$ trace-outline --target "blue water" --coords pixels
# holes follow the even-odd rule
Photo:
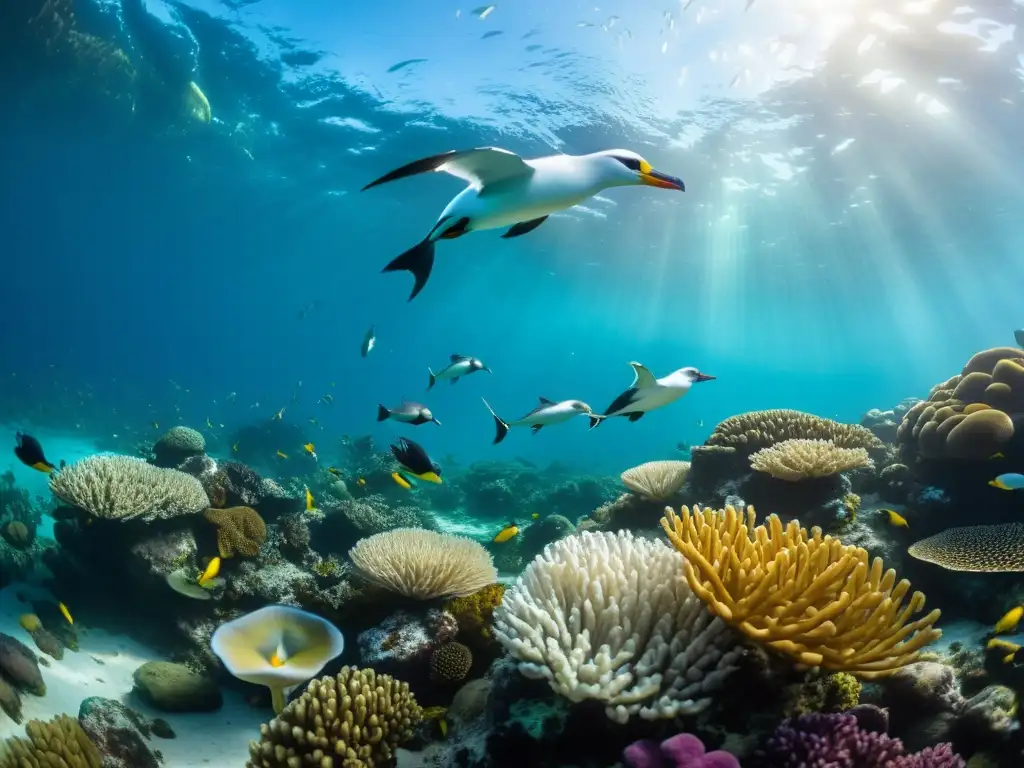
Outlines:
[[[4,340],[0,348],[0,421],[39,433],[53,461],[152,440],[177,422],[204,429],[215,453],[226,455],[234,428],[267,421],[281,408],[331,462],[340,435],[372,434],[379,443],[412,433],[435,455],[454,454],[461,462],[518,455],[614,472],[641,461],[674,456],[677,441],[700,442],[722,418],[756,408],[791,407],[846,421],[926,390],[959,370],[973,351],[1010,342],[1021,321],[1020,194],[1020,41],[1005,33],[1020,7],[984,2],[956,15],[953,2],[879,21],[882,2],[776,5],[719,0],[683,5],[646,2],[500,4],[483,20],[457,4],[245,1],[150,3],[147,9],[169,30],[169,50],[186,61],[212,104],[213,122],[170,133],[140,119],[115,119],[103,104],[51,94],[52,71],[9,82],[0,133]],[[486,231],[440,245],[433,277],[418,300],[408,304],[409,275],[379,273],[383,265],[424,236],[461,182],[437,173],[359,193],[363,184],[412,159],[450,149],[491,145],[530,156],[626,147],[687,181],[687,193],[618,188],[512,242]],[[631,382],[630,360],[640,360],[659,376],[690,364],[718,378],[637,424],[616,419],[589,433],[584,418],[531,436],[518,430],[497,447],[481,395],[510,419],[532,409],[537,397],[582,399],[601,410]],[[81,26],[138,53],[117,4],[76,1]],[[374,422],[378,402],[394,405],[402,396],[427,402],[444,426],[412,429]],[[494,371],[425,392],[428,365],[438,370],[452,352],[480,356]],[[375,324],[379,346],[366,360],[358,355],[363,333]],[[18,472],[31,491],[44,481]]]

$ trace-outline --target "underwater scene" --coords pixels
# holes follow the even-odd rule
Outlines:
[[[0,303],[7,321],[0,350],[0,768],[1024,768],[1024,283],[1021,127],[1024,123],[1024,4],[1019,0],[627,0],[469,4],[440,0],[0,0]]]

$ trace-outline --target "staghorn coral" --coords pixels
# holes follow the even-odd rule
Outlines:
[[[378,586],[406,596],[424,600],[453,595],[469,595],[497,581],[497,573],[490,555],[479,543],[468,539],[415,528],[400,528],[361,539],[350,551],[349,557],[360,575]]]
[[[912,617],[924,608],[924,594],[915,592],[904,607],[911,585],[906,579],[897,583],[895,571],[884,572],[880,557],[871,562],[865,549],[846,545],[814,528],[809,533],[794,520],[785,529],[777,516],[769,516],[767,524],[755,527],[755,511],[748,507],[745,517],[730,506],[722,511],[683,507],[680,517],[668,508],[662,525],[673,545],[685,556],[684,572],[687,582],[715,614],[751,638],[795,659],[799,664],[849,672],[866,679],[886,676],[917,659],[919,650],[942,634],[933,626],[940,616],[938,609],[912,621]]]
[[[907,412],[897,432],[897,437],[905,454],[912,457],[917,454],[930,459],[939,458],[984,459],[1001,450],[1015,437],[1015,426],[1024,416],[1024,352],[1017,348],[1001,347],[979,352],[970,359],[959,374],[933,387],[927,399],[916,404]]]
[[[183,472],[155,467],[138,458],[113,455],[91,456],[50,475],[50,489],[61,501],[84,510],[95,517],[123,521],[136,519],[149,522],[154,520],[198,513],[209,505],[209,501],[199,481]]]
[[[304,693],[285,707],[283,711],[268,724],[261,725],[261,741],[249,743],[250,758],[245,768],[294,768],[314,765],[320,768],[375,768],[393,764],[395,748],[410,737],[422,718],[422,711],[406,684],[398,682],[389,676],[345,666],[335,678],[327,676],[311,682]]]
[[[873,464],[865,448],[839,448],[829,440],[789,439],[759,450],[750,456],[750,465],[754,470],[768,474],[775,478],[791,482],[796,482],[804,479],[825,477],[860,468],[873,468]]]
[[[448,642],[436,649],[432,655],[430,661],[431,679],[436,682],[451,683],[458,683],[465,679],[472,666],[473,658],[471,650],[466,646],[457,642]]]
[[[831,441],[838,448],[863,448],[870,451],[884,449],[884,444],[867,429],[859,425],[844,424],[803,412],[786,409],[772,409],[745,413],[730,417],[720,423],[705,442],[706,446],[723,446],[732,447],[745,453],[752,453],[757,450],[790,439],[814,439]]]
[[[494,610],[500,605],[506,588],[503,584],[491,584],[469,595],[451,598],[444,604],[444,609],[453,615],[457,621],[462,639],[469,643],[477,646],[491,644],[494,638],[492,630]]]
[[[628,530],[615,533],[581,533],[551,544],[527,568],[507,593],[495,614],[495,636],[517,661],[519,670],[528,678],[546,680],[554,691],[574,702],[592,698],[605,703],[607,717],[624,724],[634,713],[651,720],[698,712],[710,704],[709,694],[736,668],[732,665],[742,652],[723,622],[713,617],[678,575],[683,557],[659,541],[636,538]]]
[[[650,461],[625,471],[621,476],[622,482],[630,491],[648,500],[665,501],[674,496],[684,485],[690,470],[690,463],[685,461]]]
[[[25,728],[28,739],[13,737],[0,744],[0,768],[90,768],[102,768],[101,756],[97,748],[89,739],[76,719],[67,715],[60,715],[48,721],[31,720]]]
[[[243,557],[255,557],[267,537],[267,528],[261,516],[253,508],[242,506],[223,509],[208,508],[203,515],[207,520],[217,526],[217,538],[219,554],[224,558],[229,558],[237,555]]]
[[[985,572],[1024,572],[1024,523],[1009,523],[1007,524],[954,527],[917,542],[908,548],[908,554],[919,560],[932,563],[952,571]]]

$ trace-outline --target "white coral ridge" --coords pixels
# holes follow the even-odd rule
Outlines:
[[[628,531],[577,534],[550,544],[522,573],[495,612],[495,636],[517,661],[519,670],[527,677],[547,680],[553,690],[575,702],[591,698],[605,702],[608,718],[624,724],[634,713],[649,721],[702,711],[710,702],[709,696],[735,668],[734,663],[742,652],[732,631],[709,611],[690,589],[683,575],[683,555],[660,541],[636,538]]]

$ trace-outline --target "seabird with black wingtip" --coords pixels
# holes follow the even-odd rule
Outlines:
[[[419,403],[403,400],[397,407],[390,409],[379,403],[377,421],[381,422],[389,419],[416,426],[429,423],[433,423],[440,426],[440,422],[435,418],[428,407]]]
[[[538,406],[521,418],[513,421],[505,421],[497,415],[486,400],[481,398],[494,419],[496,427],[496,435],[492,443],[499,444],[507,435],[509,430],[514,427],[530,427],[533,435],[544,427],[565,422],[578,415],[592,415],[592,408],[586,403],[579,400],[568,400],[556,402],[540,397]]]
[[[611,187],[644,185],[673,190],[686,191],[682,179],[655,171],[642,156],[629,150],[615,149],[577,156],[560,154],[527,160],[507,150],[491,147],[465,150],[455,150],[414,161],[388,173],[363,187],[363,191],[388,182],[427,172],[444,172],[466,181],[469,185],[451,200],[425,238],[390,262],[382,271],[409,271],[414,277],[414,285],[408,300],[414,299],[427,283],[434,263],[435,243],[439,240],[459,238],[469,232],[508,227],[502,238],[513,238],[529,233],[542,224],[550,214],[570,208]]]
[[[450,380],[453,385],[462,377],[480,371],[491,373],[490,368],[477,358],[453,353],[450,357],[450,364],[436,374],[432,369],[428,368],[429,379],[428,390],[432,388],[437,380]]]
[[[619,416],[627,417],[631,421],[637,421],[646,413],[665,406],[685,396],[693,384],[716,379],[692,367],[682,368],[662,378],[658,379],[644,366],[638,362],[630,362],[635,374],[634,383],[615,399],[602,415],[591,415],[590,420],[591,428],[598,426],[604,419]]]

